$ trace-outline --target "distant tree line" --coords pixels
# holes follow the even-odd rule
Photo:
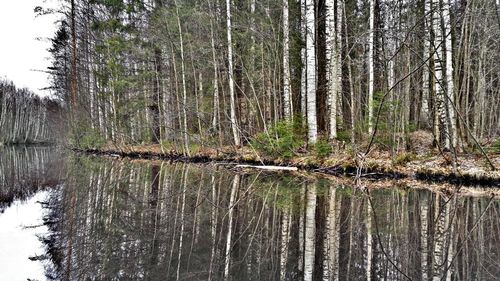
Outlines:
[[[307,129],[307,140],[311,145],[319,139],[349,142],[355,145],[364,144],[371,134],[376,134],[376,143],[395,151],[410,149],[410,133],[419,129],[432,132],[434,146],[444,150],[461,150],[498,138],[500,111],[499,76],[500,44],[499,8],[495,0],[474,1],[456,0],[302,0],[298,1],[250,0],[221,1],[153,0],[71,0],[61,9],[65,15],[53,40],[52,85],[56,93],[72,107],[74,135],[76,139],[92,136],[122,144],[157,143],[163,142],[178,145],[188,154],[190,145],[241,145],[257,134],[268,132],[280,122],[303,122]]]
[[[19,89],[10,81],[4,80],[0,80],[0,144],[16,144],[39,143],[53,142],[57,139],[55,133],[56,123],[60,123],[60,104],[56,101],[49,98],[42,98],[25,88]]]

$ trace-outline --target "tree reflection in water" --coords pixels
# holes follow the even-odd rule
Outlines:
[[[49,147],[25,146],[0,146],[0,214],[6,208],[15,200],[26,200],[36,192],[43,189],[56,186],[61,183],[61,179],[64,174],[64,167],[61,154],[55,148]]]
[[[238,174],[221,167],[192,165],[181,163],[140,163],[83,157],[71,159],[68,164],[68,174],[65,187],[53,190],[47,216],[58,223],[52,225],[48,248],[55,262],[52,273],[55,277],[74,280],[343,280],[428,280],[494,280],[500,273],[500,227],[498,218],[500,202],[488,198],[458,197],[417,189],[372,189],[370,193],[341,183],[324,180],[311,181],[282,174]]]

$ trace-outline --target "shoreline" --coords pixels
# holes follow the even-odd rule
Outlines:
[[[335,176],[355,177],[358,170],[357,161],[345,153],[334,155],[328,158],[318,159],[313,156],[303,156],[289,159],[262,157],[256,153],[245,148],[236,149],[208,149],[189,156],[174,151],[162,152],[158,146],[150,145],[148,146],[140,146],[119,148],[85,149],[70,147],[70,150],[88,155],[118,157],[123,158],[153,160],[176,161],[194,163],[217,163],[231,165],[239,165],[287,167],[295,167],[299,170]],[[455,185],[491,187],[500,187],[500,171],[490,171],[479,165],[482,159],[476,159],[472,156],[461,156],[457,159],[462,163],[456,171],[448,164],[441,162],[446,162],[443,157],[435,156],[413,160],[397,165],[385,157],[376,155],[380,157],[369,157],[362,163],[363,167],[360,178],[369,179],[408,179],[431,183],[449,183]],[[500,155],[493,155],[495,163],[500,162]]]

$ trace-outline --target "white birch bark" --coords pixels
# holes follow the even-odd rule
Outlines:
[[[337,50],[336,65],[337,69],[336,74],[337,72],[336,83],[336,95],[338,103],[337,102],[336,114],[339,118],[341,126],[343,122],[342,115],[343,94],[342,96],[342,80],[343,76],[342,69],[342,35],[343,17],[344,13],[344,0],[337,0],[336,15],[336,46]],[[337,134],[337,129],[335,127],[335,138]]]
[[[458,244],[455,238],[456,237],[455,232],[455,225],[452,220],[455,216],[456,196],[454,198],[450,199],[447,205],[446,222],[447,232],[447,249],[445,253],[447,257],[446,266],[447,270],[446,275],[446,281],[451,281],[454,274],[454,268],[452,267],[452,263],[455,255],[454,250],[455,252],[454,245]],[[478,280],[483,279],[479,276]],[[481,245],[485,244],[480,242]],[[483,239],[479,241],[484,241]]]
[[[374,46],[374,27],[375,5],[375,0],[370,0],[369,26],[369,38],[368,43],[369,47],[368,54],[368,76],[369,74],[368,83],[368,133],[371,134],[373,133],[373,112],[374,78],[374,64],[373,60]]]
[[[422,102],[420,116],[421,120],[427,125],[429,121],[429,106],[428,102],[429,98],[430,86],[429,71],[430,67],[428,63],[423,67],[422,78]],[[431,23],[429,15],[431,9],[431,5],[430,0],[424,0],[424,43],[423,58],[425,61],[429,57],[430,51],[430,33]]]
[[[212,199],[211,213],[210,226],[212,242],[211,245],[211,252],[208,281],[212,280],[213,268],[214,260],[216,255],[217,237],[218,212],[217,204],[218,202],[216,186],[215,179],[215,177],[212,173],[211,180],[211,187],[212,191],[211,196],[212,194],[211,201]]]
[[[304,253],[304,281],[313,281],[313,276],[315,261],[315,242],[316,230],[315,225],[316,223],[315,219],[316,205],[316,186],[310,186],[307,188],[306,201],[305,230]]]
[[[200,136],[200,140],[202,143],[204,138],[203,135],[202,119],[200,116],[200,103],[203,99],[203,78],[201,70],[198,74],[198,91],[194,93],[196,93],[195,99],[196,113],[197,120],[198,126],[198,132]],[[194,70],[194,65],[193,68]]]
[[[428,215],[428,198],[426,193],[419,199],[420,208],[421,230],[420,240],[421,252],[421,262],[422,280],[428,280],[428,265],[427,261],[428,253],[428,222],[429,224]]]
[[[187,96],[185,68],[184,49],[182,30],[179,14],[179,9],[178,5],[177,0],[173,0],[176,7],[177,24],[178,26],[180,44],[181,66],[182,89],[183,97],[182,95],[183,101],[182,111],[183,117],[183,134],[184,146],[186,155],[190,155],[188,135],[187,118]]]
[[[435,206],[435,219],[434,217],[435,222],[434,237],[433,242],[434,242],[433,265],[433,280],[436,281],[442,280],[442,270],[445,264],[443,253],[444,245],[445,241],[444,240],[444,234],[446,226],[445,224],[446,210],[441,211],[440,195],[436,195]]]
[[[214,31],[214,26],[213,19],[214,18],[210,17],[210,26],[211,40],[213,71],[214,71],[213,86],[214,93],[213,94],[213,107],[212,126],[216,132],[218,127],[219,121],[219,95],[218,66],[216,54],[215,36]],[[209,0],[209,6],[211,3]],[[212,7],[209,8],[212,10]]]
[[[232,34],[231,27],[232,29],[231,20],[231,0],[226,0],[227,18],[227,32],[228,54],[228,61],[229,83],[230,105],[230,118],[233,136],[234,144],[239,147],[241,143],[240,136],[238,130],[238,126],[236,114],[236,104],[235,99],[234,80],[233,60],[232,39]]]
[[[478,96],[477,101],[474,106],[474,110],[475,112],[473,120],[473,127],[475,131],[476,135],[480,139],[482,139],[483,133],[484,122],[485,118],[484,117],[486,109],[486,105],[485,102],[487,86],[486,85],[486,74],[484,70],[484,56],[485,52],[484,51],[485,47],[482,47],[480,52],[477,73],[478,76],[477,89]]]
[[[228,215],[228,227],[226,239],[225,263],[224,270],[224,280],[228,280],[229,276],[230,264],[230,257],[231,251],[233,222],[234,216],[233,217],[234,211],[234,206],[236,199],[236,193],[239,185],[240,177],[237,173],[233,180],[231,189],[229,206]]]
[[[300,196],[300,206],[298,232],[299,232],[298,237],[299,250],[298,253],[298,267],[299,271],[303,271],[304,269],[303,265],[304,259],[303,261],[304,253],[304,220],[305,211],[304,207],[303,207],[305,203],[305,197],[306,189],[305,185],[301,185]]]
[[[367,236],[366,245],[367,249],[366,260],[366,277],[368,281],[371,281],[372,277],[371,278],[372,258],[373,254],[372,235],[372,207],[370,203],[371,202],[367,202],[367,220],[366,224],[367,230]]]
[[[281,236],[280,259],[280,279],[281,281],[285,281],[286,279],[286,268],[288,256],[288,248],[290,236],[290,217],[289,210],[285,208],[282,215]]]
[[[446,110],[446,105],[444,89],[443,68],[442,70],[443,42],[443,34],[441,24],[441,17],[440,0],[432,0],[433,7],[431,8],[434,10],[432,23],[434,35],[434,46],[435,50],[434,55],[434,70],[435,82],[436,104],[436,108],[437,112],[435,114],[437,118],[435,126],[436,140],[440,143],[441,139],[440,135],[444,135],[444,149],[450,149],[450,141],[448,127],[448,120]],[[438,125],[440,121],[441,126]]]
[[[313,0],[306,0],[305,2],[306,40],[306,63],[307,67],[306,72],[307,101],[307,112],[308,134],[308,139],[311,144],[314,144],[317,140],[317,127],[316,104],[316,69],[315,34],[315,6]]]
[[[180,220],[181,224],[179,240],[178,255],[178,261],[176,273],[176,281],[180,280],[180,270],[181,262],[183,247],[183,243],[185,219],[184,220],[185,212],[186,198],[187,186],[188,174],[189,170],[189,166],[186,166],[186,168],[183,179],[182,190],[182,196],[181,213]]]
[[[444,26],[445,45],[446,65],[446,69],[447,105],[448,117],[450,126],[449,130],[450,130],[451,145],[455,148],[457,147],[457,142],[458,142],[456,121],[455,114],[455,95],[454,91],[453,68],[453,51],[451,30],[450,9],[450,0],[443,0],[442,6],[442,10]]]
[[[288,0],[283,0],[283,100],[284,114],[285,120],[291,120],[291,115],[293,111],[292,108],[292,98],[290,84],[290,77],[289,54],[289,7]]]
[[[328,100],[330,111],[329,121],[330,125],[329,132],[329,138],[332,140],[337,137],[337,74],[338,69],[337,65],[338,61],[337,50],[337,34],[335,18],[335,4],[334,0],[325,0],[326,10],[326,68],[327,82]]]
[[[254,70],[255,64],[255,44],[256,42],[255,37],[256,29],[255,18],[256,4],[256,0],[251,0],[250,6],[251,20],[250,24],[251,34],[251,45],[250,50],[252,58],[251,63],[252,61],[251,67],[252,65],[252,70]]]
[[[394,32],[395,29],[394,24],[394,12],[392,8],[388,6],[386,19],[385,23],[386,33],[385,31],[388,53],[388,55],[390,58],[388,62],[388,74],[387,78],[388,88],[391,88],[394,84],[395,75],[394,70],[394,55],[396,47],[395,37]]]
[[[329,207],[328,211],[326,215],[326,226],[324,248],[323,280],[326,281],[339,279],[338,273],[339,243],[339,234],[338,230],[339,226],[339,217],[338,210],[336,202],[336,188],[331,186],[329,194]]]
[[[301,60],[302,64],[301,75],[301,88],[300,92],[301,96],[301,112],[304,117],[307,115],[307,110],[306,106],[307,98],[307,90],[306,75],[307,71],[306,56],[306,50],[303,45],[301,48]],[[305,43],[306,35],[306,21],[305,17],[306,11],[306,7],[305,0],[298,0],[300,4],[301,18],[300,33],[301,31],[301,41]]]

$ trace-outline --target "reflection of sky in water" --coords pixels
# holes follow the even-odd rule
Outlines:
[[[44,269],[42,262],[38,261],[32,261],[27,258],[44,254],[44,247],[37,237],[48,232],[48,228],[44,225],[34,228],[24,228],[28,226],[42,225],[42,206],[36,201],[43,201],[47,196],[48,192],[44,191],[36,194],[31,198],[24,202],[16,201],[0,215],[0,280],[7,280],[12,281],[32,279],[33,280],[45,280]]]

